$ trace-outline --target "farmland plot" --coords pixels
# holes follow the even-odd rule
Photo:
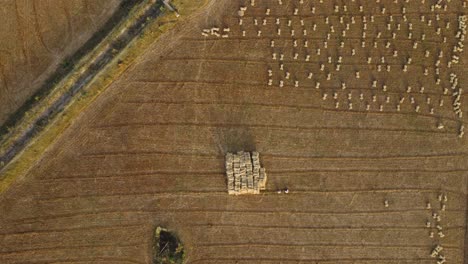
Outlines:
[[[465,53],[460,50],[460,22],[466,10],[462,1],[418,1],[305,1],[297,0],[243,1],[215,1],[199,14],[156,41],[137,62],[87,109],[26,176],[2,195],[0,222],[0,259],[2,263],[42,262],[67,263],[150,263],[152,254],[152,232],[157,225],[176,231],[184,245],[188,263],[436,263],[446,258],[446,263],[466,263],[466,226],[468,170],[467,141],[463,134],[466,121],[465,97],[460,89],[466,82]],[[262,165],[269,172],[266,190],[256,195],[231,196],[227,194],[224,158],[226,152],[259,151]],[[286,187],[290,193],[277,194],[277,190]],[[438,246],[442,247],[432,258],[431,253]]]

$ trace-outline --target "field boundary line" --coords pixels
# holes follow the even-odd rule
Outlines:
[[[258,243],[252,242],[254,243],[226,243],[200,244],[195,246],[196,248],[227,247],[341,247],[345,248],[350,247],[357,247],[380,248],[418,248],[423,249],[421,248],[427,249],[427,245],[387,245],[367,244],[350,244],[328,243],[322,243],[324,244],[316,243],[300,243],[296,244],[278,243]],[[462,248],[456,246],[448,245],[444,245],[444,248],[455,250],[462,250]]]
[[[127,193],[105,194],[82,195],[76,196],[61,196],[46,198],[38,198],[38,201],[43,202],[61,200],[81,199],[86,198],[100,198],[117,197],[136,196],[134,197],[143,196],[151,196],[159,198],[176,197],[184,196],[188,196],[195,197],[193,196],[202,197],[208,195],[219,195],[225,197],[227,194],[224,188],[211,188],[213,189],[201,190],[195,190],[179,191],[175,190],[171,191],[149,192],[135,193]],[[327,191],[305,190],[296,190],[292,192],[287,197],[292,197],[298,195],[308,194],[315,193],[319,194],[328,193],[353,193],[357,191]],[[279,194],[274,190],[269,190],[262,193],[263,196],[276,196]],[[420,193],[437,193],[441,190],[412,190],[413,192]],[[463,196],[466,194],[460,192],[450,191],[444,191],[450,193],[457,195]],[[391,193],[395,191],[377,191],[374,193]],[[363,191],[371,193],[373,191]],[[284,195],[283,198],[286,198]]]
[[[263,89],[269,91],[282,91],[276,87],[271,87],[264,83],[254,83],[230,82],[232,83],[206,80],[185,80],[181,81],[161,80],[152,80],[138,79],[131,82],[135,84],[141,83],[146,84],[166,84],[170,85],[179,84],[207,85],[230,86],[239,86],[238,89],[249,89],[253,88],[258,89]],[[316,89],[315,86],[301,85],[300,87],[296,87],[293,85],[285,84],[285,87],[290,87],[295,90],[317,93],[321,92],[321,90],[341,90],[341,87],[326,86],[326,85],[320,87],[320,91]],[[405,95],[420,95],[418,96],[431,95],[452,98],[452,95],[447,94],[447,95],[431,92],[426,92],[423,94],[417,91],[412,91],[408,93],[405,91],[402,90],[398,91],[387,91],[386,94]],[[376,88],[358,87],[354,87],[350,86],[345,89],[349,90],[370,91],[375,92]],[[149,103],[156,102],[172,102],[177,103],[177,101],[169,101],[157,100],[151,99],[153,100],[145,100]],[[135,89],[142,89],[149,88],[146,86],[139,86],[135,85],[130,88]],[[141,101],[133,100],[133,102],[129,100],[122,103],[128,102],[128,104],[135,103],[143,103],[146,101]],[[210,89],[215,89],[219,87],[210,87],[203,86],[197,88]],[[376,94],[383,97],[385,94]],[[429,116],[434,117],[434,114]]]
[[[123,214],[125,213],[158,215],[160,213],[167,213],[182,214],[186,213],[179,210],[174,210],[170,211],[157,209],[154,210],[148,209],[144,210],[111,210],[89,211],[74,213],[61,214],[40,216],[28,217],[15,219],[15,224],[27,224],[41,222],[49,220],[66,219],[66,218],[79,217],[94,216],[106,214]],[[311,215],[311,213],[292,211],[244,211],[243,214],[289,214],[292,212],[296,214]],[[408,210],[400,212],[401,211],[392,211],[380,212],[376,214],[394,214],[423,212],[427,213],[427,210],[421,209],[409,211]],[[199,213],[203,214],[210,213],[218,213],[222,211],[224,213],[238,213],[238,211],[226,210],[209,211],[203,210],[191,211],[191,213]],[[352,215],[366,215],[366,213],[352,213]],[[327,215],[327,213],[315,213],[312,215]],[[456,213],[461,212],[461,210],[456,211],[452,210]],[[346,213],[349,215],[351,213]]]

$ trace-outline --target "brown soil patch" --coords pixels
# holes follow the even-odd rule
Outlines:
[[[246,38],[238,24],[238,1],[214,1],[204,12],[160,39],[77,120],[24,179],[11,187],[2,197],[0,204],[0,261],[4,263],[42,262],[69,263],[150,263],[153,233],[155,226],[164,226],[180,235],[190,263],[437,263],[429,254],[435,245],[440,244],[449,263],[465,263],[465,245],[468,172],[467,139],[457,137],[460,126],[466,122],[466,116],[458,118],[451,107],[452,94],[443,94],[443,89],[419,70],[433,65],[437,52],[427,59],[407,44],[408,25],[402,22],[401,6],[406,6],[407,17],[413,24],[415,39],[423,30],[431,41],[419,44],[432,51],[449,50],[455,44],[454,31],[444,31],[449,44],[443,45],[433,29],[420,21],[421,13],[437,21],[428,4],[389,0],[365,4],[366,17],[375,14],[376,22],[369,26],[366,42],[371,47],[361,48],[360,17],[347,34],[345,47],[342,51],[334,35],[320,55],[311,55],[312,63],[294,60],[294,40],[285,35],[276,40],[276,51],[271,49],[270,41],[277,37],[273,19],[258,39],[252,16],[262,17],[267,4],[275,16],[291,17],[300,33],[300,23],[292,14],[299,1],[282,0],[285,6],[278,6],[276,1],[257,1],[258,8],[246,13],[245,24]],[[257,150],[268,173],[267,191],[259,195],[230,197],[227,193],[224,171],[224,153],[240,150]],[[386,23],[379,22],[381,6],[394,16],[393,28],[402,23],[398,37],[390,43],[402,56],[395,59],[385,48],[385,40],[377,39],[378,26],[385,33]],[[336,32],[339,26],[333,5],[324,2],[315,15],[303,15],[310,28],[315,20],[320,30],[326,29],[323,15],[333,17]],[[465,12],[460,1],[452,0],[447,11],[439,10],[441,20],[455,27],[458,13]],[[327,81],[319,66],[343,55],[343,68]],[[279,62],[271,59],[272,52],[285,54],[284,65],[301,83],[299,87],[279,73]],[[231,28],[230,38],[202,37],[201,30],[215,26]],[[451,70],[458,75],[460,84],[466,83],[463,66],[465,52],[459,66],[440,68],[444,84]],[[310,37],[310,49],[300,52],[311,52],[322,46],[327,34],[316,33]],[[393,68],[390,72],[377,72],[378,62],[382,55]],[[268,68],[273,68],[275,84],[284,79],[284,87],[268,86]],[[440,215],[444,238],[437,235],[433,213]],[[408,73],[403,73],[404,53],[413,57]],[[372,88],[372,78],[389,86],[387,91]],[[447,194],[446,210],[442,211],[438,196]],[[357,13],[359,0],[347,5],[350,13]],[[420,87],[423,81],[426,90],[406,92],[406,86]],[[290,194],[276,195],[276,188],[289,187]],[[398,113],[395,107],[401,96],[407,98]],[[366,64],[367,54],[374,56],[375,64]],[[430,104],[446,97],[444,106]],[[316,79],[306,79],[309,71],[313,71]],[[349,85],[344,92],[341,87],[343,80]],[[360,71],[361,79],[355,80],[355,71]],[[350,56],[352,47],[356,48],[356,57]],[[372,48],[374,39],[378,42],[378,49]],[[318,89],[314,88],[317,81],[323,85]],[[425,209],[428,201],[433,209]],[[436,128],[442,121],[444,129]],[[432,228],[425,227],[429,219]],[[329,99],[321,100],[326,92]],[[435,230],[434,239],[428,236]]]

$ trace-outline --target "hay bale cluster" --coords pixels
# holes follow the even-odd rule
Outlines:
[[[249,194],[259,194],[261,190],[265,190],[267,177],[265,169],[260,166],[259,152],[247,152],[241,151],[236,153],[226,153],[225,165],[226,169],[228,193],[232,195]]]

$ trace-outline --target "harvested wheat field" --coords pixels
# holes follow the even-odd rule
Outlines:
[[[468,81],[464,63],[468,57],[464,51],[466,1],[422,0],[332,1],[272,0],[240,1],[218,0],[159,39],[77,119],[30,171],[2,195],[0,202],[0,263],[152,263],[152,233],[157,225],[176,231],[185,246],[187,263],[425,263],[468,263],[467,240],[468,143],[464,131],[467,99],[462,90]],[[225,154],[239,151],[259,151],[261,164],[268,174],[266,189],[259,194],[229,195],[226,185]],[[290,193],[276,193],[286,187]]]
[[[121,0],[92,1],[88,0],[28,0],[24,1],[10,0],[2,0],[0,7],[0,63],[0,125],[30,97],[34,94],[64,59],[72,54],[79,48],[102,26],[118,7]]]

